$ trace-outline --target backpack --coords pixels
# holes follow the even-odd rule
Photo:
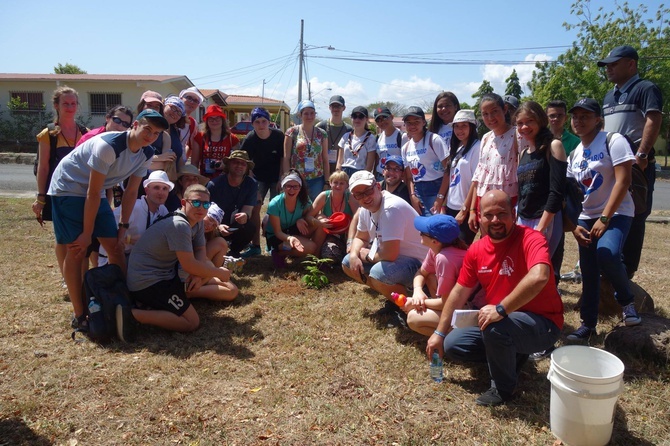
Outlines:
[[[47,126],[49,136],[50,146],[50,164],[55,160],[58,141],[58,134],[52,134],[55,130],[56,123],[49,123]],[[39,160],[39,149],[38,147],[37,155],[34,162],[33,172],[36,177],[37,175],[38,166]],[[87,128],[77,123],[77,126],[82,136],[88,132]],[[50,167],[50,173],[52,170],[51,165]],[[52,167],[55,168],[55,165]]]
[[[633,199],[635,210],[634,209],[635,215],[643,214],[647,211],[648,181],[642,169],[635,163],[632,166],[631,183],[629,191]],[[610,149],[609,147],[612,137],[616,132],[608,132],[606,139],[606,147],[608,155],[610,154]],[[627,134],[619,134],[626,139],[632,151],[636,145]]]
[[[114,264],[107,265],[88,270],[84,277],[84,292],[83,300],[85,311],[88,316],[88,330],[77,329],[72,335],[73,340],[76,332],[84,332],[92,341],[103,343],[117,337],[116,310],[117,304],[126,307],[131,307],[131,301],[125,279],[120,267]]]

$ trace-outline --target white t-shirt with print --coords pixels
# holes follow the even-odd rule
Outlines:
[[[447,207],[454,210],[460,210],[462,207],[467,197],[474,173],[478,164],[480,148],[480,142],[478,139],[464,156],[460,156],[463,146],[459,148],[451,163],[450,176],[450,182],[447,197]]]
[[[343,149],[343,158],[342,167],[349,167],[358,170],[362,170],[366,168],[367,153],[376,151],[376,138],[371,132],[366,131],[360,138],[353,133],[355,132],[348,132],[344,134],[339,143],[339,147]]]
[[[401,134],[400,146],[398,146],[398,135],[400,131],[396,128],[391,136],[386,136],[386,132],[382,132],[378,137],[377,144],[377,153],[379,158],[379,162],[377,165],[377,172],[383,175],[383,167],[388,157],[393,155],[402,156],[401,151],[402,146],[408,141],[406,133]]]
[[[405,166],[410,168],[414,182],[431,181],[441,179],[444,175],[444,169],[441,162],[448,157],[449,151],[442,138],[435,134],[427,131],[423,138],[418,143],[410,138],[407,143],[402,146],[402,155]]]
[[[588,147],[584,148],[582,142],[577,146],[568,159],[567,176],[576,179],[584,192],[583,210],[579,217],[581,219],[593,219],[601,216],[613,190],[615,182],[614,167],[628,161],[635,160],[635,156],[625,138],[617,133],[612,135],[608,154],[606,146],[607,133],[601,130]],[[630,193],[626,193],[624,199],[614,214],[634,217],[634,203]],[[585,158],[585,152],[590,155]]]
[[[453,126],[452,122],[447,124],[442,124],[442,125],[438,131],[438,135],[442,138],[445,143],[447,147],[450,147],[452,135],[453,133]]]

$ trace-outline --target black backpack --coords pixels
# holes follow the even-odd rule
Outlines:
[[[50,148],[50,163],[54,163],[53,167],[50,165],[50,173],[55,168],[55,164],[56,152],[58,141],[58,134],[52,134],[55,130],[56,123],[50,123],[46,126],[49,134]],[[35,159],[34,164],[33,172],[36,177],[37,173],[39,158],[39,149],[38,147],[37,155]],[[82,136],[88,132],[87,128],[77,123],[77,126]]]
[[[84,292],[83,300],[85,311],[88,315],[88,329],[78,329],[72,334],[73,340],[77,331],[85,334],[92,340],[99,343],[107,342],[114,338],[118,338],[116,323],[116,306],[121,305],[128,308],[132,305],[125,279],[120,267],[114,264],[107,265],[88,270],[84,277]]]

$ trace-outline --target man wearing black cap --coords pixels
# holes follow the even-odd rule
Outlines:
[[[331,118],[318,123],[316,127],[323,129],[327,133],[329,146],[328,149],[328,155],[330,167],[330,172],[334,172],[336,167],[338,152],[339,148],[338,144],[343,135],[353,130],[352,126],[343,122],[343,113],[346,108],[344,98],[339,95],[335,95],[330,98],[329,105],[329,109],[331,113]]]
[[[640,79],[637,66],[639,57],[637,51],[629,46],[620,46],[613,49],[605,59],[598,61],[598,67],[605,67],[607,79],[615,84],[614,88],[607,93],[603,102],[603,113],[605,120],[605,131],[627,135],[636,145],[632,148],[635,153],[636,163],[644,172],[648,182],[647,203],[647,210],[635,216],[623,249],[624,263],[630,279],[638,269],[644,239],[646,218],[651,214],[655,174],[654,144],[659,134],[662,120],[662,95],[660,89],[650,81]]]

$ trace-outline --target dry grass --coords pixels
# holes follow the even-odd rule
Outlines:
[[[547,445],[556,441],[548,429],[550,384],[546,378],[549,361],[526,365],[522,377],[520,398],[506,407],[488,409],[475,406],[474,397],[488,388],[488,373],[484,366],[447,365],[443,385],[431,384],[424,355],[425,339],[408,331],[388,329],[373,313],[381,306],[382,298],[345,279],[341,272],[328,273],[334,285],[318,292],[301,287],[298,267],[276,274],[268,256],[259,258],[235,279],[243,294],[231,305],[195,302],[203,324],[197,332],[185,335],[144,328],[141,341],[131,345],[112,343],[106,346],[69,340],[70,305],[61,288],[53,251],[52,230],[41,230],[28,213],[29,201],[0,198],[2,246],[0,276],[2,301],[0,335],[0,444],[130,444],[244,445],[345,444],[372,444]],[[670,436],[670,376],[667,366],[627,362],[625,393],[619,398],[612,445],[663,444]],[[670,226],[650,225],[638,283],[654,297],[658,309],[669,311],[667,271],[670,260]],[[578,297],[578,285],[563,286],[566,309],[566,333],[578,324],[577,314],[571,310]],[[566,265],[575,264],[574,241],[566,244]],[[604,319],[600,326],[601,333],[618,322]],[[595,343],[602,346],[603,334]]]

